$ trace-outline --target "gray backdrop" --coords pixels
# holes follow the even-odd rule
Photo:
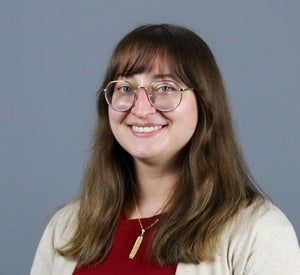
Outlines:
[[[28,274],[37,244],[48,219],[58,206],[76,196],[87,156],[95,117],[95,95],[112,49],[122,36],[136,26],[145,23],[170,22],[190,27],[205,39],[214,52],[223,74],[231,103],[234,120],[246,158],[255,177],[261,186],[285,213],[294,225],[300,236],[299,203],[300,190],[298,182],[300,177],[300,123],[299,93],[300,81],[300,0],[270,1],[261,0],[243,1],[184,0],[119,1],[41,0],[0,0],[0,7],[0,153],[0,209],[1,213],[0,242],[0,274]]]

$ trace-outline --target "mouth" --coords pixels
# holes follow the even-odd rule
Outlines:
[[[163,125],[147,126],[142,126],[144,127],[140,126],[133,125],[131,126],[133,131],[139,133],[149,133],[157,131],[163,128],[164,127]]]

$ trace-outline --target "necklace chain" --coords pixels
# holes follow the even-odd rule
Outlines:
[[[135,259],[134,258],[138,251],[143,240],[144,233],[149,229],[153,227],[159,220],[159,218],[158,218],[152,223],[148,226],[149,227],[144,228],[140,218],[138,216],[138,221],[141,229],[141,233],[140,234],[137,238],[135,242],[129,255],[130,260],[131,259]],[[134,197],[134,202],[136,211],[141,218],[141,215],[138,209],[137,204],[135,199]]]

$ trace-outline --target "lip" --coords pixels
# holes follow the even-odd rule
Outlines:
[[[129,126],[133,134],[137,136],[152,136],[158,133],[163,130],[166,126],[166,124],[131,124],[127,126]]]

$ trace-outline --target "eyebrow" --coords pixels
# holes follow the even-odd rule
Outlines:
[[[173,74],[156,74],[151,77],[155,80],[158,79],[172,78],[175,78]]]

